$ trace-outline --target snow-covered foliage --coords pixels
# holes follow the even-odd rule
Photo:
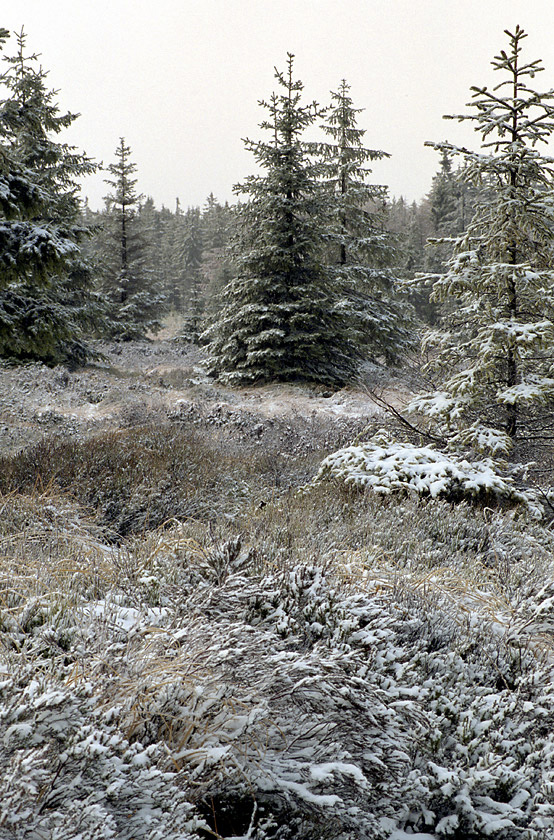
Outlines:
[[[337,92],[331,92],[332,103],[325,115],[325,122],[322,127],[328,139],[322,146],[323,164],[322,182],[327,200],[327,216],[324,239],[327,243],[327,263],[341,294],[336,305],[342,315],[347,317],[357,345],[371,355],[397,359],[415,344],[415,332],[411,308],[398,294],[398,281],[390,264],[397,259],[392,234],[387,230],[385,209],[388,198],[386,187],[369,183],[370,170],[367,163],[389,156],[384,152],[365,148],[363,142],[365,131],[357,126],[357,118],[361,110],[354,107],[348,83],[343,79]]]
[[[501,840],[547,840],[554,826],[553,714],[551,535],[533,525],[527,535],[497,513],[487,526],[462,505],[450,518],[443,543],[434,538],[440,567],[426,568],[380,551],[374,541],[402,534],[394,518],[411,522],[405,536],[425,541],[424,530],[445,519],[446,504],[427,520],[411,503],[374,514],[373,546],[342,552],[325,550],[319,561],[301,563],[287,551],[270,559],[269,531],[256,546],[235,537],[216,543],[193,522],[158,531],[116,550],[103,546],[96,525],[84,523],[78,510],[65,502],[4,497],[4,557],[0,582],[2,655],[0,691],[0,836],[8,838],[133,838],[194,840],[211,836],[249,840],[364,840],[390,840],[420,835],[436,840],[460,837]],[[294,509],[256,514],[284,538],[279,516],[308,523],[325,499],[319,486],[313,500],[290,497]],[[475,553],[475,577],[451,565],[457,550],[466,551],[483,528],[491,541]],[[501,564],[520,555],[520,567]]]
[[[56,141],[57,135],[72,124],[77,115],[60,113],[55,101],[56,92],[46,90],[46,73],[38,63],[38,56],[25,54],[25,34],[18,35],[18,53],[4,58],[7,67],[0,77],[5,96],[0,103],[0,356],[22,359],[36,358],[51,363],[84,361],[88,354],[83,338],[84,331],[100,321],[101,306],[90,287],[90,268],[80,255],[80,243],[87,233],[80,220],[79,178],[96,170],[96,164],[74,148]],[[0,30],[0,46],[9,34]]]
[[[140,205],[143,197],[136,192],[136,165],[132,160],[131,148],[122,136],[115,152],[116,162],[108,165],[107,170],[110,176],[106,182],[112,189],[105,199],[105,213],[103,217],[100,238],[102,249],[99,260],[98,285],[105,297],[108,313],[108,321],[105,331],[110,337],[126,340],[144,338],[148,332],[156,333],[161,327],[159,318],[164,309],[165,297],[157,272],[147,265],[146,255],[148,242],[154,235],[154,231],[148,229],[152,216],[152,201]]]
[[[485,453],[510,452],[518,441],[543,440],[551,435],[550,411],[543,408],[553,399],[552,350],[554,339],[554,282],[552,236],[554,217],[553,158],[541,154],[537,146],[548,141],[554,130],[554,91],[538,92],[529,83],[542,68],[539,61],[524,63],[521,56],[524,33],[518,26],[513,34],[509,33],[509,48],[494,59],[492,66],[504,76],[497,88],[473,87],[473,112],[454,119],[472,120],[481,136],[482,150],[477,153],[445,143],[434,145],[444,154],[462,157],[463,167],[457,171],[462,184],[481,185],[474,216],[467,229],[449,242],[454,252],[443,275],[422,275],[417,282],[433,286],[432,299],[446,303],[447,330],[428,333],[426,344],[431,370],[440,388],[413,403],[411,408],[430,417],[455,449],[476,450]]]
[[[238,229],[233,250],[236,272],[222,294],[223,305],[215,321],[205,334],[211,353],[210,371],[221,380],[233,384],[248,384],[267,381],[313,381],[337,387],[356,377],[360,349],[354,340],[351,317],[339,303],[345,298],[332,271],[327,270],[324,257],[328,202],[320,183],[321,163],[315,144],[306,142],[304,133],[322,113],[317,104],[302,102],[303,83],[293,77],[293,56],[289,54],[287,73],[276,72],[279,89],[264,106],[269,118],[260,125],[269,133],[269,140],[247,143],[261,169],[261,174],[251,176],[235,190],[249,199],[239,206],[236,218]]]
[[[542,507],[532,491],[518,489],[514,484],[513,476],[500,473],[493,460],[489,458],[471,462],[429,447],[397,442],[382,430],[369,441],[344,448],[329,455],[322,462],[316,481],[328,478],[337,478],[354,487],[370,489],[374,492],[381,494],[412,491],[423,496],[444,497],[451,499],[474,498],[484,501],[497,499],[508,503],[525,505],[536,515],[542,514]]]

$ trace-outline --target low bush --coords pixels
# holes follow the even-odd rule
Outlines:
[[[261,448],[227,447],[217,431],[187,428],[179,424],[165,424],[157,427],[147,426],[109,432],[83,440],[56,441],[49,439],[14,456],[0,459],[0,492],[62,491],[96,512],[97,521],[111,530],[115,538],[157,527],[168,519],[200,518],[206,521],[235,516],[247,502],[270,496],[276,483],[286,485],[290,480],[291,462],[285,457]]]
[[[434,498],[445,497],[455,501],[469,499],[490,504],[496,502],[512,505],[522,505],[539,519],[544,513],[542,505],[534,492],[518,488],[515,484],[513,476],[502,469],[490,458],[472,461],[436,450],[432,448],[394,441],[386,432],[381,431],[369,441],[339,450],[326,457],[321,465],[316,481],[331,477],[339,478],[353,487],[365,488],[382,495],[398,492],[404,493],[411,492]]]

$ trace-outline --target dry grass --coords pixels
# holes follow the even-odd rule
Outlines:
[[[246,502],[267,498],[276,483],[287,483],[290,471],[290,461],[276,453],[253,448],[227,446],[223,434],[217,430],[206,431],[168,424],[156,427],[148,426],[115,431],[95,436],[83,441],[57,441],[45,439],[38,445],[9,458],[0,459],[0,493],[62,492],[95,511],[98,522],[119,537],[157,527],[168,519],[198,518],[208,521],[236,515]]]

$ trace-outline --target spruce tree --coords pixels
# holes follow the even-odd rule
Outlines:
[[[424,266],[424,253],[426,238],[430,233],[420,207],[416,202],[408,203],[402,196],[398,198],[393,198],[387,206],[387,227],[394,236],[398,244],[398,251],[397,268],[403,279],[413,279],[416,272],[423,270]]]
[[[174,248],[175,238],[175,214],[168,208],[162,205],[161,209],[154,212],[152,245],[149,251],[149,268],[160,288],[164,299],[164,308],[168,311],[178,311],[180,304],[180,292],[178,285]]]
[[[553,264],[554,180],[553,159],[540,153],[540,144],[548,142],[554,130],[554,91],[542,93],[531,87],[531,81],[543,69],[539,61],[523,62],[521,56],[524,31],[517,27],[513,33],[507,32],[510,45],[491,62],[503,78],[495,88],[474,87],[471,105],[475,112],[450,118],[473,121],[481,136],[482,148],[478,153],[444,143],[435,145],[441,151],[460,156],[464,164],[459,173],[462,182],[485,185],[487,191],[478,198],[473,221],[454,242],[454,253],[444,274],[432,277],[434,298],[451,301],[448,331],[427,336],[434,355],[431,370],[442,380],[439,391],[416,399],[411,406],[437,420],[453,447],[507,455],[516,444],[553,437],[552,409],[543,407],[554,395],[553,359],[554,341],[554,275]]]
[[[221,205],[212,192],[208,195],[202,211],[202,225],[203,239],[207,250],[217,252],[224,248],[228,242],[228,235],[229,209],[228,205]]]
[[[238,236],[234,248],[236,275],[224,291],[224,305],[215,324],[209,331],[211,358],[210,370],[223,380],[234,383],[252,383],[276,380],[317,382],[340,386],[356,374],[355,351],[344,316],[336,308],[337,292],[322,259],[322,193],[320,185],[321,166],[302,136],[322,113],[316,103],[302,104],[302,82],[293,77],[293,56],[289,53],[286,73],[274,71],[280,90],[262,104],[269,117],[260,125],[270,135],[268,140],[246,141],[246,146],[253,154],[262,172],[251,176],[235,190],[249,199],[238,210]]]
[[[429,192],[415,208],[413,222],[410,226],[407,240],[410,245],[416,241],[419,259],[414,259],[408,279],[412,280],[417,273],[425,271],[431,273],[444,272],[453,249],[454,237],[461,232],[459,212],[459,196],[461,192],[461,185],[452,170],[451,158],[445,150],[441,155],[439,169],[433,178]],[[434,325],[440,320],[442,309],[436,302],[431,300],[432,282],[425,284],[417,281],[411,288],[411,299],[418,315],[427,325]],[[440,244],[436,241],[440,237]]]
[[[122,137],[115,153],[117,161],[106,168],[112,177],[105,180],[113,191],[105,197],[106,209],[104,220],[105,233],[103,244],[105,251],[101,285],[109,303],[111,321],[109,333],[114,337],[126,340],[144,337],[148,331],[155,332],[160,328],[159,318],[164,308],[165,298],[161,284],[148,266],[147,251],[152,232],[151,226],[145,229],[146,212],[141,220],[140,210],[142,197],[137,191],[136,165],[132,161],[130,148]]]
[[[469,222],[473,216],[478,193],[482,193],[482,201],[488,200],[485,186],[472,183],[460,172],[453,171],[451,157],[446,148],[442,150],[439,170],[433,178],[431,188],[422,204],[429,214],[431,227],[429,245],[426,249],[425,269],[431,272],[444,272],[457,237],[465,231]]]
[[[222,205],[211,192],[202,210],[202,240],[203,244],[202,263],[202,272],[204,280],[204,313],[207,318],[213,320],[221,308],[221,293],[228,284],[233,276],[232,265],[232,257],[229,246],[233,233],[235,222],[234,207],[230,207],[228,203]]]
[[[37,55],[26,55],[26,37],[23,31],[17,36],[17,54],[4,59],[8,66],[0,79],[8,95],[0,103],[0,355],[20,359],[38,359],[50,364],[65,362],[73,364],[84,362],[92,352],[86,342],[86,332],[99,322],[101,306],[91,289],[90,268],[81,255],[81,243],[89,232],[82,223],[78,179],[97,170],[97,165],[83,153],[54,139],[78,117],[75,113],[60,114],[55,99],[57,93],[46,88],[46,74],[39,64]],[[10,34],[2,29],[0,36],[2,46]]]
[[[390,156],[385,152],[366,148],[363,144],[365,130],[358,127],[357,116],[363,111],[354,107],[348,83],[343,79],[337,92],[331,92],[332,104],[326,113],[326,120],[322,127],[329,140],[321,146],[324,155],[323,182],[327,193],[329,218],[325,236],[330,247],[328,257],[330,271],[341,295],[337,305],[348,319],[354,344],[367,353],[395,358],[413,343],[413,331],[410,327],[410,307],[399,298],[396,278],[391,266],[395,257],[393,238],[387,227],[386,207],[387,187],[368,183],[371,171],[367,163]]]
[[[182,332],[182,337],[194,342],[198,340],[202,315],[204,308],[204,281],[202,268],[203,262],[203,245],[201,212],[199,207],[189,207],[183,216],[181,227],[181,238],[178,256],[178,262],[181,267],[183,308],[185,312],[185,317]]]
[[[175,313],[182,313],[185,305],[185,288],[184,269],[182,263],[182,245],[184,234],[184,214],[178,197],[176,203],[174,213],[164,208],[162,258],[165,268],[165,280],[164,291],[167,309]]]
[[[142,271],[151,279],[154,286],[161,289],[165,287],[164,241],[163,221],[161,212],[156,208],[154,200],[151,196],[147,196],[139,205],[136,220],[136,235],[141,244],[141,258],[140,262]]]
[[[434,231],[438,234],[446,234],[457,232],[458,186],[453,176],[451,160],[446,150],[442,150],[439,170],[433,179],[431,189],[428,197]]]

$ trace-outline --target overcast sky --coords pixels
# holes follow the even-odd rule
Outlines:
[[[542,58],[546,70],[535,81],[540,90],[554,87],[554,0],[3,0],[0,4],[0,25],[12,30],[26,29],[29,49],[40,53],[52,87],[58,89],[61,107],[82,114],[64,137],[104,164],[112,163],[119,136],[125,136],[137,165],[140,192],[173,209],[178,196],[183,206],[202,205],[211,191],[222,201],[233,200],[232,186],[254,170],[253,157],[243,149],[242,138],[258,139],[264,114],[257,103],[275,90],[274,67],[285,69],[287,51],[295,54],[296,75],[304,82],[306,99],[325,103],[344,77],[349,83],[355,106],[366,109],[359,119],[367,146],[389,152],[392,158],[374,165],[374,182],[389,185],[390,194],[417,201],[427,192],[438,165],[438,154],[424,145],[425,140],[478,144],[478,137],[467,126],[441,120],[442,115],[466,110],[472,84],[490,84],[498,74],[493,73],[489,62],[508,43],[503,31],[521,25],[527,32],[525,59]],[[106,174],[87,179],[82,189],[96,208],[108,189],[102,180]]]

